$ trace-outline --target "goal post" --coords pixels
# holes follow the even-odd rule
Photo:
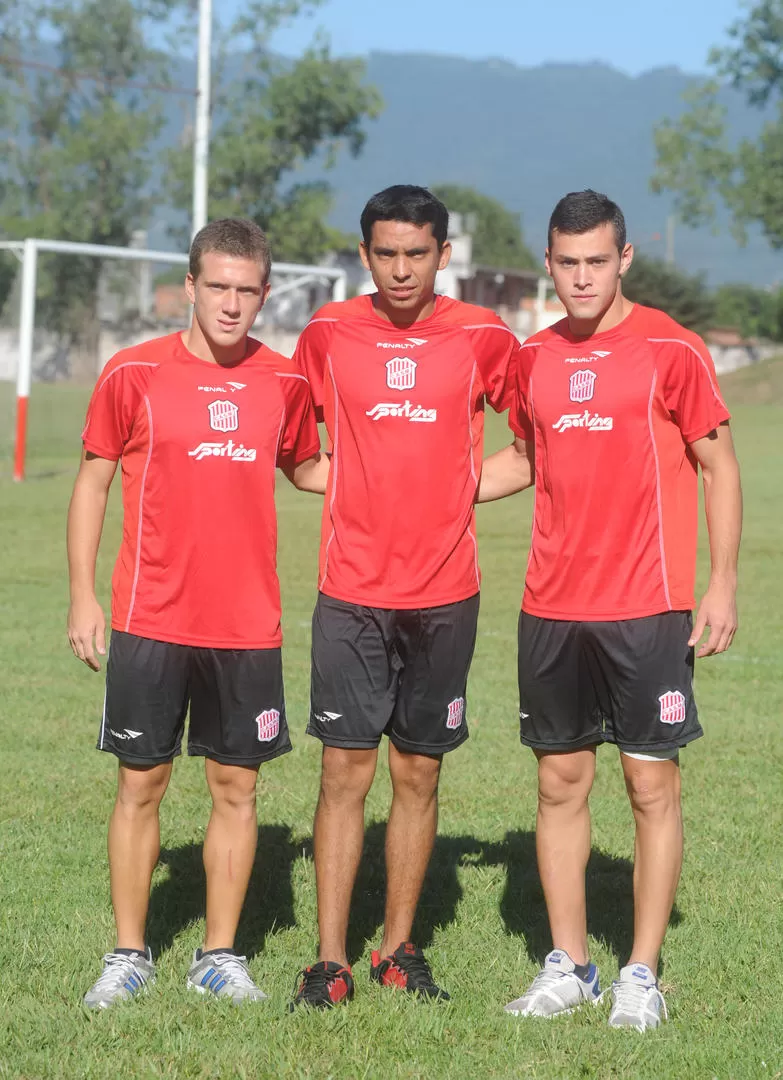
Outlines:
[[[38,254],[42,252],[132,261],[150,264],[162,263],[188,265],[188,254],[34,238],[28,238],[23,241],[0,241],[0,250],[14,251],[22,259],[21,292],[19,307],[19,352],[16,376],[16,409],[13,474],[14,481],[21,481],[25,478],[28,410],[32,386]],[[286,280],[275,290],[278,295],[315,282],[330,281],[333,300],[340,301],[346,298],[346,271],[333,267],[273,262],[271,270],[272,280],[281,277]]]

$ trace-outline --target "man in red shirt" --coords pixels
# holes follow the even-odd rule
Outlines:
[[[535,751],[539,765],[537,853],[554,946],[528,991],[505,1008],[513,1014],[553,1016],[599,998],[598,973],[588,956],[584,875],[590,851],[589,795],[594,778],[596,745],[616,743],[636,824],[634,948],[612,987],[612,1027],[657,1028],[666,1009],[657,984],[657,965],[679,878],[683,848],[678,750],[701,735],[692,688],[694,647],[711,627],[699,658],[727,650],[737,626],[735,596],[741,513],[739,469],[710,354],[701,339],[662,312],[630,303],[620,287],[633,258],[621,210],[604,195],[586,191],[569,194],[559,202],[550,220],[546,264],[568,316],[523,345],[510,421],[516,442],[484,462],[479,498],[483,502],[536,483],[533,531],[519,628],[520,739]],[[702,470],[712,566],[710,580],[693,626],[699,465]]]
[[[68,634],[75,655],[95,671],[105,648],[105,620],[94,590],[96,559],[110,485],[121,462],[124,518],[122,543],[112,579],[112,635],[98,747],[119,757],[118,793],[109,829],[109,860],[117,945],[104,959],[103,973],[83,999],[89,1008],[104,1008],[133,995],[154,979],[154,963],[144,935],[152,873],[159,854],[159,806],[180,748],[186,712],[190,707],[189,754],[203,756],[213,807],[204,843],[207,894],[205,947],[196,951],[187,986],[240,1003],[265,998],[232,947],[257,845],[256,782],[260,764],[290,750],[282,684],[279,586],[276,571],[275,467],[279,466],[298,488],[323,491],[327,461],[322,458],[306,380],[290,362],[247,335],[269,292],[270,258],[265,236],[253,222],[229,219],[208,224],[193,240],[185,286],[194,311],[191,328],[117,353],[102,372],[92,397],[83,434],[84,451],[69,510],[68,549],[71,589]]]
[[[302,333],[295,356],[309,381],[317,415],[325,421],[333,452],[324,509],[318,597],[313,620],[311,716],[308,731],[323,742],[322,780],[314,827],[320,945],[318,961],[305,970],[295,1001],[325,1007],[352,997],[353,983],[346,948],[350,900],[362,850],[365,800],[374,776],[380,738],[387,733],[393,796],[386,837],[387,893],[383,939],[372,959],[371,977],[385,986],[400,987],[428,998],[444,998],[419,947],[410,939],[416,907],[436,834],[438,779],[443,755],[467,739],[465,709],[467,676],[475,642],[479,583],[473,508],[480,470],[485,402],[499,411],[507,408],[519,342],[493,312],[434,294],[436,273],[450,261],[447,208],[424,188],[399,185],[374,195],[363,210],[361,255],[378,292],[320,309]]]

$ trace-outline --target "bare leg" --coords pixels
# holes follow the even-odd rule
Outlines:
[[[566,951],[576,964],[586,964],[588,959],[585,883],[585,873],[590,851],[591,838],[588,799],[595,775],[595,746],[571,752],[553,753],[537,752],[539,785],[536,842],[539,872],[545,897],[554,947]]]
[[[253,865],[257,840],[256,787],[258,768],[223,764],[206,758],[205,772],[212,799],[212,810],[203,847],[203,858],[207,883],[205,949],[232,948]]]
[[[680,770],[677,760],[640,761],[623,754],[621,758],[626,784],[636,823],[634,878],[634,943],[629,963],[645,963],[655,973],[674,901],[682,864],[683,830],[680,800]]]
[[[335,962],[347,966],[347,932],[351,898],[362,852],[364,833],[364,803],[374,777],[377,759],[377,749],[345,749],[323,746],[321,786],[314,822],[314,850],[317,888],[319,935],[319,960]]]
[[[112,903],[117,931],[117,947],[145,951],[146,923],[152,874],[158,859],[160,847],[159,806],[168,784],[172,768],[171,762],[153,766],[135,766],[120,762],[118,773],[118,791],[109,826],[108,843]]]
[[[437,832],[438,812],[438,783],[442,757],[401,752],[390,741],[389,748],[389,764],[393,787],[393,796],[386,836],[387,891],[383,940],[379,949],[381,957],[387,956],[403,942],[409,940],[416,910]]]

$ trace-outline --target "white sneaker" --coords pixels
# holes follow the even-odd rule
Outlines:
[[[575,964],[564,950],[552,950],[545,959],[544,967],[534,979],[528,990],[519,998],[506,1005],[504,1011],[514,1015],[550,1017],[571,1012],[586,1002],[596,1003],[600,997],[598,970],[595,965],[590,965],[589,978],[583,979],[575,974]]]
[[[237,1005],[247,1002],[258,1002],[266,1000],[267,996],[253,981],[250,975],[245,957],[223,952],[212,952],[202,956],[202,949],[197,949],[194,954],[193,963],[188,973],[187,987],[203,994],[212,994],[219,998],[228,998]]]
[[[150,948],[143,953],[108,953],[103,958],[104,968],[100,977],[84,996],[83,1001],[85,1007],[107,1009],[119,1001],[130,999],[155,981],[155,969]]]
[[[608,1023],[613,1028],[633,1028],[640,1032],[657,1027],[661,1024],[661,1012],[664,1019],[668,1019],[667,1009],[653,972],[647,965],[637,963],[629,965],[621,969],[618,980],[614,981],[611,986],[612,1008]]]

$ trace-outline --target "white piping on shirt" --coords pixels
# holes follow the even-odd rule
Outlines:
[[[654,431],[652,414],[655,390],[657,383],[657,368],[653,373],[648,404],[648,422],[656,472],[656,493],[658,517],[658,528],[662,578],[667,609],[672,610],[667,574],[663,526],[663,519],[661,490],[660,467],[658,454]]]
[[[332,364],[331,354],[327,353],[327,366],[333,389],[334,401],[334,437],[332,442],[331,475],[332,490],[329,505],[330,519],[332,523],[332,531],[324,551],[324,566],[323,573],[319,582],[319,591],[324,586],[328,573],[328,566],[329,550],[336,533],[334,522],[333,511],[338,475],[339,462],[338,447],[339,421],[339,404]],[[323,320],[327,321],[338,321],[336,320]]]
[[[137,587],[140,571],[141,551],[143,528],[143,504],[147,475],[153,450],[153,422],[150,401],[146,394],[144,400],[148,417],[149,431],[149,447],[142,478],[139,499],[137,541],[137,546],[133,584],[125,627],[125,632],[129,632],[130,623],[135,602]]]

